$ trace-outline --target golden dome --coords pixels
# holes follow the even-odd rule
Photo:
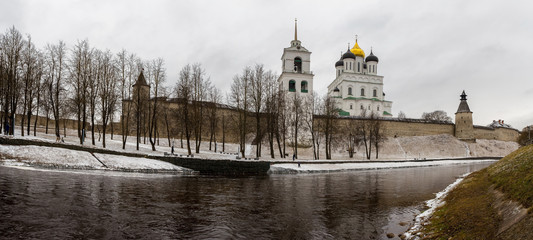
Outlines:
[[[364,58],[365,57],[365,53],[364,52],[359,46],[357,42],[357,39],[356,42],[352,49],[350,50],[354,55],[359,56]]]

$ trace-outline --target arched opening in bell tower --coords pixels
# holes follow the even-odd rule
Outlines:
[[[296,57],[294,60],[294,71],[298,73],[302,73],[302,59],[300,57]]]

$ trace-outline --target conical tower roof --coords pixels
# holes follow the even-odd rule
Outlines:
[[[466,97],[466,95],[464,89],[461,95],[460,94],[461,99],[460,99],[461,101],[459,105],[458,109],[456,113],[472,113],[469,108]]]
[[[133,86],[138,86],[136,85],[143,86],[150,86],[147,83],[143,73],[143,70],[142,70],[136,82]]]

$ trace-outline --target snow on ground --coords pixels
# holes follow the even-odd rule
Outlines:
[[[439,160],[435,161],[427,161],[395,162],[381,162],[359,163],[345,163],[329,164],[325,163],[321,164],[303,162],[297,163],[299,162],[288,164],[275,164],[271,165],[270,170],[271,173],[308,173],[331,172],[358,170],[367,170],[384,169],[397,168],[420,167],[439,166],[443,165],[468,164],[485,162],[494,162],[494,160]]]
[[[112,169],[142,170],[151,169],[160,170],[181,171],[185,169],[167,162],[152,159],[142,158],[129,157],[117,155],[105,154],[101,154],[95,153],[94,155],[109,168]]]
[[[77,151],[68,149],[29,145],[27,146],[0,145],[0,155],[2,158],[0,162],[8,166],[24,166],[24,165],[55,168],[84,169],[111,170],[148,172],[162,171],[183,172],[190,172],[190,170],[165,162],[157,160],[144,158],[138,158],[106,154],[93,154],[83,151]]]
[[[465,143],[450,135],[441,135],[419,136],[388,138],[382,143],[380,149],[379,160],[403,160],[424,159],[445,159],[471,157],[501,157],[505,156],[519,147],[516,142],[510,142],[478,139],[476,143]],[[128,136],[125,149],[122,149],[122,136],[115,134],[113,138],[107,133],[106,138],[106,149],[117,151],[161,156],[166,152],[171,153],[168,138],[161,138],[157,139],[156,151],[152,151],[148,138],[141,138],[138,151],[136,148],[136,137]],[[222,143],[217,143],[217,152],[214,152],[214,146],[209,151],[209,142],[204,141],[201,145],[200,153],[195,153],[194,142],[191,147],[195,158],[214,159],[235,159],[239,148],[237,143],[225,143],[225,154],[221,154]],[[364,147],[357,148],[354,157],[349,159],[346,144],[341,142],[332,149],[332,160],[366,160]],[[56,139],[52,128],[47,135],[44,128],[38,127],[36,136],[21,136],[17,126],[15,138],[31,139],[51,142],[55,142]],[[271,158],[268,144],[263,144],[260,160],[269,161],[292,160],[292,147],[287,147],[288,158],[280,158],[278,147],[274,145],[275,158]],[[64,140],[65,144],[80,145],[76,130],[68,128]],[[87,147],[102,148],[103,136],[99,137],[98,133],[95,133],[95,145],[92,145],[91,135],[89,131],[83,146]],[[313,160],[313,148],[298,148],[298,160]],[[171,139],[175,146],[174,150],[175,154],[187,155],[187,150],[185,140],[181,149],[181,139]],[[247,158],[255,158],[255,146],[247,144],[245,150]],[[325,155],[322,143],[319,155],[322,160]],[[375,155],[373,151],[371,159],[375,161]]]
[[[51,167],[57,166],[58,167],[85,169],[103,169],[102,164],[97,161],[89,152],[77,151],[66,149],[30,145],[26,146],[0,145],[0,154],[3,159],[7,159],[14,160],[31,165],[35,165]]]
[[[438,207],[442,206],[445,202],[444,199],[448,194],[452,190],[471,173],[466,173],[459,178],[453,183],[448,186],[440,192],[436,193],[436,198],[426,201],[426,206],[430,209],[428,209],[415,217],[415,222],[413,226],[404,234],[405,239],[420,239],[416,234],[421,230],[424,223],[428,221]]]

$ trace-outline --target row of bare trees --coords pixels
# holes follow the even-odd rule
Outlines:
[[[280,88],[276,74],[260,65],[245,67],[241,73],[234,76],[230,91],[225,99],[232,114],[221,113],[223,98],[221,93],[211,82],[205,70],[200,64],[187,65],[180,70],[176,86],[166,87],[166,72],[164,59],[159,58],[145,62],[132,53],[123,50],[115,54],[91,47],[88,40],[79,41],[70,48],[62,41],[48,45],[41,49],[36,48],[29,35],[25,37],[13,26],[0,36],[0,115],[3,134],[14,134],[15,116],[22,116],[20,120],[21,135],[30,134],[32,115],[34,134],[37,126],[37,115],[46,117],[45,130],[48,134],[48,119],[54,119],[54,134],[60,139],[61,126],[66,137],[66,119],[75,119],[77,135],[80,143],[84,144],[90,131],[90,144],[95,145],[100,133],[103,135],[102,146],[106,148],[106,134],[110,133],[113,140],[114,123],[120,119],[120,132],[122,136],[122,148],[125,149],[129,134],[136,133],[137,151],[141,142],[147,145],[147,140],[155,152],[161,133],[165,133],[170,147],[173,143],[171,136],[180,136],[182,149],[185,141],[188,154],[199,153],[203,141],[209,141],[209,150],[218,151],[217,143],[221,141],[224,152],[227,135],[236,135],[240,153],[244,158],[246,144],[254,144],[256,148],[255,157],[261,157],[263,143],[268,146],[270,157],[286,157],[289,152],[298,158],[298,147],[312,147],[314,159],[320,159],[320,150],[325,149],[325,158],[331,159],[333,150],[347,143],[349,156],[353,157],[356,146],[365,146],[367,159],[375,148],[377,159],[379,144],[383,140],[378,119],[372,113],[368,117],[372,121],[351,121],[343,130],[338,118],[338,110],[333,98],[319,96],[315,93],[306,94],[288,93]],[[146,90],[146,96],[134,92],[133,86],[142,77],[147,79],[144,88],[138,86],[137,91]],[[171,107],[170,103],[177,103],[178,107]]]
[[[160,59],[149,61],[143,61],[134,54],[129,53],[124,50],[116,54],[90,47],[88,40],[78,41],[74,46],[68,47],[62,40],[55,44],[48,44],[42,49],[35,48],[30,35],[25,37],[14,27],[7,30],[4,34],[0,34],[0,81],[1,131],[5,134],[13,135],[16,115],[22,116],[20,120],[21,135],[30,134],[30,121],[34,115],[46,116],[46,133],[48,133],[48,119],[54,119],[54,132],[57,138],[61,138],[60,129],[60,119],[63,119],[63,135],[66,136],[66,119],[75,118],[77,123],[77,135],[82,145],[86,138],[87,132],[91,132],[91,144],[95,144],[96,139],[95,132],[102,133],[103,137],[102,146],[106,146],[106,135],[110,126],[112,139],[115,126],[111,123],[115,121],[119,112],[123,120],[128,118],[122,116],[136,113],[131,105],[126,111],[119,111],[121,100],[130,99],[132,94],[131,87],[143,66],[147,68],[150,75],[150,83],[154,85],[155,96],[164,95],[161,90],[165,77],[164,61]],[[126,122],[121,127],[123,133],[128,133],[130,123]],[[38,118],[34,117],[33,127],[35,136]],[[155,122],[148,128],[151,135],[156,127]],[[128,134],[122,134],[124,149]],[[151,118],[156,118],[154,113]],[[157,111],[154,106],[153,112]]]

